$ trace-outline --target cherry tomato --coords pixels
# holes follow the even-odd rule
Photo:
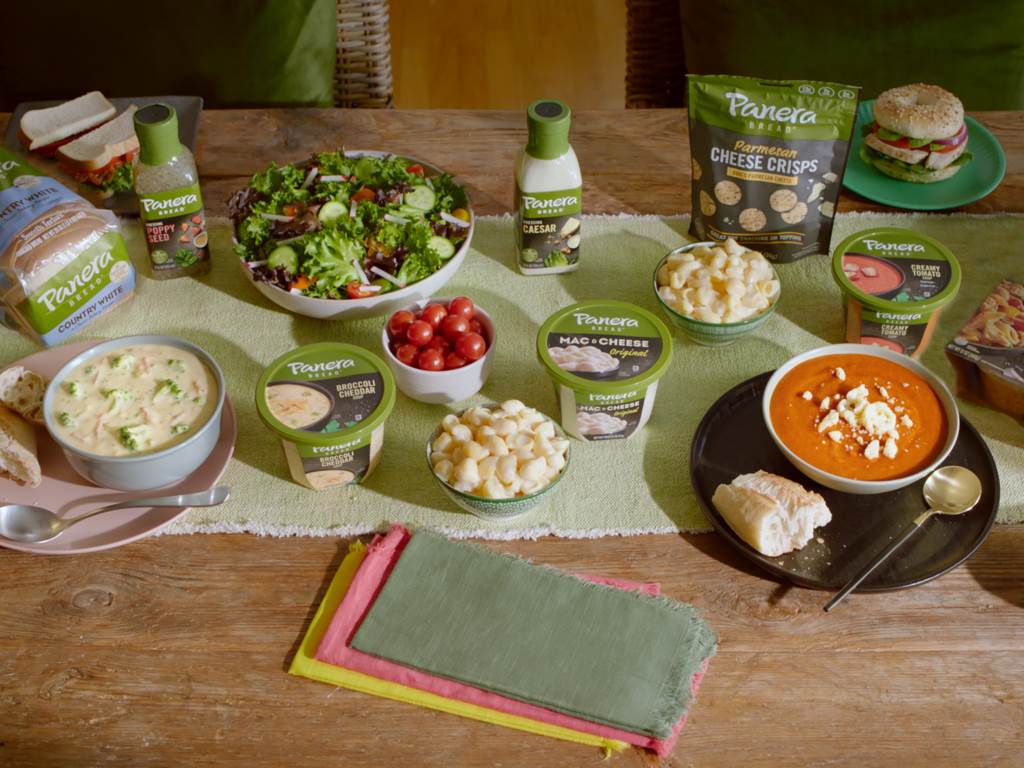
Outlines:
[[[418,164],[413,164],[408,166],[406,170],[410,173],[415,174],[420,176],[424,176],[424,169],[422,165]]]
[[[455,352],[450,352],[445,356],[444,366],[446,370],[461,368],[466,365],[468,361],[457,353]]]
[[[474,318],[469,321],[469,331],[484,336],[483,327],[479,320],[474,317]]]
[[[409,325],[406,330],[406,338],[412,344],[418,347],[423,347],[430,341],[433,336],[433,329],[430,324],[422,320],[416,320]]]
[[[445,354],[451,349],[451,343],[443,336],[435,334],[427,344],[422,349],[436,349]]]
[[[404,364],[412,366],[414,365],[420,350],[415,345],[406,343],[398,346],[394,353],[396,357]]]
[[[453,342],[460,336],[470,331],[469,323],[465,318],[457,314],[449,314],[441,323],[439,330],[443,336]]]
[[[350,197],[350,200],[357,203],[364,201],[374,200],[376,196],[374,190],[364,186]]]
[[[468,321],[474,317],[475,313],[475,306],[472,300],[464,296],[453,298],[448,306],[448,313],[454,315],[460,315]]]
[[[457,218],[463,221],[470,221],[470,216],[467,210],[463,208],[457,208],[452,211],[452,215]]]
[[[487,347],[486,342],[480,334],[472,333],[467,333],[460,337],[455,344],[455,351],[464,358],[470,361],[475,361],[485,354]]]
[[[394,313],[390,318],[388,322],[388,331],[390,336],[394,339],[402,339],[409,325],[415,321],[416,317],[412,312],[405,310],[401,310]]]
[[[444,369],[444,357],[440,351],[436,349],[422,349],[419,353],[416,362],[417,367],[424,370],[433,371],[439,371]]]
[[[426,321],[436,330],[441,323],[446,317],[448,313],[445,307],[439,304],[431,304],[424,308],[420,314],[419,319]]]

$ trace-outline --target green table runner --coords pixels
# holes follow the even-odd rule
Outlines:
[[[663,739],[668,738],[691,699],[691,680],[715,649],[715,635],[691,606],[662,597],[656,598],[583,581],[571,575],[488,550],[479,545],[455,542],[423,529],[414,533],[351,643],[352,648],[399,663],[591,721]]]
[[[233,487],[232,501],[220,507],[193,511],[170,529],[174,532],[219,531],[271,534],[352,535],[385,528],[392,521],[431,526],[457,536],[520,538],[552,534],[580,537],[709,529],[688,483],[689,443],[701,416],[721,394],[744,379],[773,368],[795,353],[844,339],[840,293],[830,277],[828,259],[818,256],[779,268],[784,288],[778,312],[754,335],[724,349],[699,348],[675,334],[675,359],[660,384],[651,423],[632,440],[574,444],[570,474],[547,503],[523,518],[507,523],[485,522],[455,508],[430,476],[423,453],[425,441],[448,408],[418,404],[401,395],[387,424],[382,463],[364,486],[315,493],[290,481],[279,442],[261,423],[254,406],[254,385],[263,368],[278,355],[299,345],[327,339],[351,342],[379,352],[381,320],[325,322],[288,314],[264,299],[240,274],[231,250],[229,225],[223,219],[211,222],[212,273],[204,278],[154,282],[143,267],[135,300],[86,328],[84,336],[98,338],[145,332],[181,335],[205,347],[223,366],[238,415],[239,436],[235,456],[224,479]],[[558,417],[553,387],[535,357],[535,335],[539,324],[558,308],[580,300],[607,296],[632,302],[661,314],[650,286],[653,267],[668,249],[686,242],[686,218],[588,217],[585,222],[583,262],[576,274],[529,278],[514,271],[511,220],[504,218],[478,220],[472,251],[444,294],[469,294],[494,316],[499,334],[494,370],[478,401],[498,401],[514,397]],[[881,224],[913,227],[949,245],[964,266],[963,286],[956,302],[949,307],[924,362],[951,383],[952,371],[941,349],[1001,277],[1022,272],[1018,243],[1024,242],[1024,216],[844,215],[837,220],[835,242],[855,230]],[[1003,485],[1000,521],[1024,520],[1024,429],[1008,415],[961,402],[963,413],[982,431],[998,462]],[[29,338],[0,328],[0,361],[6,362],[38,350]],[[146,261],[138,222],[125,225],[130,250],[138,265]]]

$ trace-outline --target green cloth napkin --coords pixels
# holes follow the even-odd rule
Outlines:
[[[415,532],[350,645],[369,654],[584,719],[659,738],[668,738],[691,699],[691,678],[715,651],[716,637],[692,606],[661,597],[656,598],[583,581],[573,576],[472,544],[453,542],[428,530]]]
[[[150,279],[138,220],[125,223],[129,250],[141,270],[134,300],[94,322],[79,337],[106,338],[135,333],[164,332],[185,337],[204,347],[221,362],[238,418],[238,443],[224,481],[232,486],[232,500],[219,507],[195,510],[167,529],[171,532],[249,532],[273,535],[355,535],[386,528],[394,521],[440,529],[455,537],[530,538],[552,534],[579,537],[709,530],[688,480],[691,435],[705,412],[723,392],[750,377],[774,368],[794,354],[845,338],[842,302],[825,257],[817,256],[779,267],[783,285],[780,309],[759,331],[729,347],[715,350],[691,344],[676,332],[674,360],[660,383],[651,422],[629,441],[574,442],[570,472],[545,505],[511,522],[486,522],[456,508],[435,482],[424,460],[424,443],[449,408],[420,404],[400,395],[387,423],[381,464],[363,486],[316,492],[291,482],[279,441],[260,421],[254,405],[254,385],[266,364],[296,346],[329,339],[350,342],[378,352],[383,318],[351,322],[327,322],[291,315],[264,299],[244,278],[231,251],[230,226],[223,218],[210,221],[213,268],[211,275],[157,282]],[[515,268],[510,218],[483,218],[477,221],[472,250],[443,295],[469,294],[494,316],[499,334],[493,371],[483,390],[471,403],[518,398],[557,418],[558,407],[550,380],[536,359],[535,336],[539,325],[558,308],[583,299],[611,297],[630,301],[661,315],[651,287],[653,268],[666,251],[687,241],[688,218],[585,217],[582,265],[574,274],[546,277],[522,277]],[[947,244],[963,264],[963,283],[958,300],[945,310],[925,363],[951,384],[952,371],[941,350],[1001,277],[1024,274],[1018,245],[1024,241],[1024,216],[841,215],[836,222],[835,243],[853,231],[879,225],[912,227]],[[983,433],[996,458],[1002,481],[1001,522],[1024,521],[1024,428],[1010,416],[961,401],[962,412]],[[27,336],[0,328],[0,363],[39,350]]]

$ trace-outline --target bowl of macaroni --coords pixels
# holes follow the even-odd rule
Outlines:
[[[775,268],[762,254],[740,245],[731,238],[723,242],[701,242],[685,245],[670,252],[656,266],[653,281],[655,294],[672,323],[694,342],[709,346],[725,346],[762,326],[775,310],[780,296],[781,284]]]
[[[539,411],[516,400],[508,400],[500,404],[477,406],[446,415],[426,444],[427,465],[447,496],[460,507],[482,518],[499,520],[517,517],[535,508],[559,483],[569,467],[570,442],[556,423]]]

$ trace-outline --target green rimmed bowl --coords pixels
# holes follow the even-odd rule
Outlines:
[[[760,314],[742,321],[733,323],[711,323],[694,319],[678,312],[665,302],[658,290],[658,272],[671,256],[692,251],[701,247],[720,247],[723,243],[711,241],[703,241],[685,245],[670,251],[659,261],[654,270],[652,281],[655,296],[669,320],[694,342],[707,346],[726,346],[761,327],[775,311],[781,298],[781,280],[773,265],[776,279],[780,279],[780,293],[769,307]]]
[[[430,459],[432,444],[443,430],[443,426],[439,424],[426,443],[426,459],[428,471],[449,498],[459,507],[483,519],[496,521],[509,520],[523,515],[540,505],[546,498],[562,481],[570,467],[572,451],[571,439],[565,457],[566,463],[557,477],[547,486],[531,494],[502,499],[491,499],[467,493],[457,490],[435,474]],[[556,436],[569,439],[557,422],[541,412],[554,425]],[[486,404],[481,406],[471,406],[491,409],[501,407],[497,404]],[[468,408],[456,413],[460,419]]]

